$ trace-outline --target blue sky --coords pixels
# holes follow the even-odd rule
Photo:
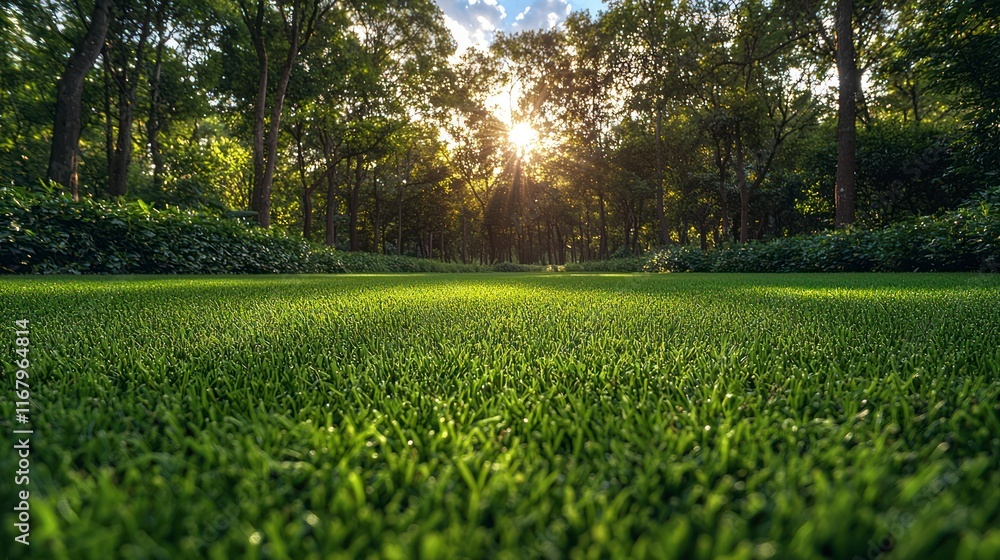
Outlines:
[[[486,46],[496,31],[513,32],[528,29],[544,29],[559,25],[572,10],[588,9],[594,15],[603,8],[601,0],[435,0],[445,14],[447,25],[457,41],[460,53],[470,46]]]

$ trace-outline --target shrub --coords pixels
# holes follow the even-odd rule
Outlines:
[[[642,267],[646,260],[645,256],[634,256],[630,257],[613,258],[608,260],[588,261],[577,263],[569,263],[563,266],[565,271],[570,272],[634,272],[642,269]]]
[[[508,262],[494,263],[490,268],[493,272],[525,272],[540,271],[544,267]]]
[[[87,198],[78,202],[52,193],[39,193],[20,188],[0,188],[0,225],[5,233],[0,238],[0,269],[7,273],[184,274],[397,272],[452,272],[482,270],[480,267],[405,257],[343,252],[319,246],[277,231],[252,228],[236,219],[190,210],[152,208],[142,202],[106,202]]]
[[[648,254],[642,270],[649,272],[853,272],[878,271],[993,271],[1000,260],[1000,216],[985,202],[978,207],[961,208],[935,217],[920,217],[897,223],[880,230],[839,230],[762,242],[725,246],[704,253],[693,247],[670,247]]]

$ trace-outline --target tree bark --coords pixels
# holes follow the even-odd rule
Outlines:
[[[718,190],[720,199],[720,213],[722,233],[723,240],[728,241],[729,239],[730,222],[728,212],[726,190],[725,185],[726,175],[725,170],[729,156],[728,152],[729,148],[727,147],[727,155],[723,157],[721,148],[718,148],[716,158],[719,171],[719,186]]]
[[[371,175],[371,184],[373,195],[372,223],[373,227],[373,243],[372,252],[382,254],[382,223],[381,200],[378,191],[376,174],[373,172]]]
[[[853,0],[838,0],[835,16],[836,40],[836,55],[839,83],[838,134],[838,153],[835,192],[835,227],[845,227],[855,222],[856,124],[857,107],[856,100],[859,77],[855,57],[853,34]]]
[[[600,230],[599,253],[599,259],[606,259],[608,256],[608,240],[607,213],[603,191],[598,191],[599,213],[599,224]]]
[[[266,111],[266,104],[268,81],[268,55],[263,36],[265,9],[265,0],[258,0],[255,11],[252,16],[246,5],[240,1],[241,14],[250,34],[255,53],[258,61],[258,83],[254,106],[254,117],[252,151],[253,175],[253,182],[249,201],[251,210],[258,212],[258,224],[262,215],[260,205],[261,189],[264,173],[264,122]]]
[[[336,239],[336,224],[335,219],[337,208],[336,167],[339,163],[339,145],[333,142],[328,130],[321,127],[318,132],[326,164],[325,176],[327,181],[325,231],[325,245],[334,247]]]
[[[165,41],[161,40],[157,47],[157,54],[150,86],[150,113],[147,125],[147,136],[153,167],[153,188],[157,191],[162,191],[163,183],[164,159],[159,140],[159,132],[162,126],[159,107],[159,89],[162,61],[162,51]]]
[[[657,107],[656,113],[655,130],[655,142],[657,197],[657,213],[659,224],[660,243],[663,247],[670,243],[669,232],[665,214],[664,201],[664,170],[663,157],[662,126],[663,112],[662,108]]]
[[[360,194],[363,175],[362,159],[360,155],[355,157],[355,174],[353,184],[351,188],[348,204],[349,208],[349,251],[360,251],[358,231],[358,217],[360,202]]]
[[[336,165],[340,163],[336,161],[331,165],[330,155],[327,155],[328,166],[327,181],[326,206],[326,220],[325,246],[335,247],[336,239],[336,219],[338,203],[336,176]]]
[[[402,246],[403,242],[403,207],[404,187],[399,187],[397,195],[397,255],[401,256],[403,250]]]
[[[462,242],[461,257],[463,265],[468,263],[468,216],[463,213],[462,230]]]
[[[749,239],[749,212],[750,188],[747,182],[745,163],[744,151],[739,129],[737,129],[735,156],[735,164],[740,195],[740,243],[747,243]]]
[[[163,185],[164,159],[159,140],[159,133],[163,125],[160,105],[162,100],[160,91],[163,51],[168,38],[165,29],[166,10],[169,0],[163,0],[157,12],[156,26],[158,37],[154,65],[149,81],[150,94],[148,120],[146,124],[147,140],[153,165],[153,189],[158,192],[162,191]]]
[[[312,188],[307,182],[305,174],[305,165],[302,141],[304,131],[301,122],[294,127],[292,131],[296,146],[296,157],[302,191],[303,236],[306,240],[310,240],[312,232]]]
[[[277,155],[277,148],[282,109],[285,96],[290,79],[290,74],[300,47],[301,33],[301,8],[297,5],[294,11],[289,50],[281,70],[278,84],[273,99],[266,145],[266,152],[264,172],[259,190],[258,224],[266,229],[270,226],[271,198],[272,188]]]
[[[49,163],[47,173],[48,178],[69,189],[74,200],[79,199],[77,168],[77,153],[82,124],[82,93],[85,77],[95,63],[101,51],[111,18],[110,12],[113,5],[113,0],[97,0],[92,13],[90,25],[86,34],[76,47],[68,62],[57,87],[56,103]]]
[[[109,194],[114,197],[123,196],[127,193],[127,176],[132,154],[132,136],[138,87],[145,62],[145,50],[150,31],[150,8],[146,8],[141,25],[140,34],[136,48],[134,66],[130,74],[128,66],[128,47],[124,43],[120,44],[122,59],[116,80],[119,89],[118,128],[113,161],[109,173]]]

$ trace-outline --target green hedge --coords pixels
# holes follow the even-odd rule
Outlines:
[[[152,208],[141,202],[73,201],[63,196],[19,188],[4,188],[0,190],[0,268],[5,273],[192,274],[263,273],[428,272],[531,272],[551,269],[539,266],[502,263],[491,266],[465,265],[399,256],[339,252],[289,235],[247,226],[238,220],[201,212]],[[643,256],[565,265],[565,271],[646,272],[836,272],[893,271],[997,271],[1000,267],[1000,214],[986,201],[976,207],[963,208],[934,217],[922,217],[898,223],[881,230],[840,230],[763,242],[729,245],[705,253],[693,246],[672,246]]]
[[[1000,265],[1000,215],[986,203],[976,208],[963,208],[935,217],[921,217],[898,223],[880,230],[841,230],[761,242],[726,246],[706,253],[691,247],[672,247],[650,253],[641,269],[650,272],[785,272],[952,271],[996,271]]]
[[[641,271],[648,260],[646,256],[633,256],[635,257],[613,258],[605,260],[588,261],[577,263],[567,263],[562,269],[567,272],[632,272]]]
[[[37,192],[22,188],[2,188],[0,193],[0,270],[6,273],[184,274],[402,272],[443,272],[476,271],[477,267],[412,258],[336,251],[279,232],[250,227],[236,219],[201,212],[152,208],[141,202],[111,202],[86,199],[77,202],[54,193]]]
[[[975,207],[963,208],[934,217],[921,217],[891,225],[881,230],[840,230],[760,242],[728,245],[705,252],[694,246],[672,246],[635,257],[567,264],[564,270],[571,272],[763,272],[977,271],[1000,272],[1000,214],[987,202]]]

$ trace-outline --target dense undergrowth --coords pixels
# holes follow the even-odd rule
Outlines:
[[[85,198],[78,202],[52,193],[41,193],[19,188],[0,189],[0,268],[5,273],[186,274],[397,272],[445,272],[480,271],[481,267],[399,256],[344,252],[313,244],[287,234],[250,227],[235,218],[229,218],[212,213],[170,208],[162,209],[152,208],[140,201],[112,202]]]
[[[1000,277],[993,275],[533,275],[0,278],[0,306],[8,317],[31,320],[31,550],[35,558],[63,559],[250,558],[313,560],[332,558],[883,558],[1000,558]],[[0,554],[14,545],[12,492],[0,492]],[[0,426],[9,433],[15,408],[9,392],[0,397]],[[16,454],[0,452],[0,473],[14,473]],[[14,336],[0,338],[0,354],[13,357]],[[5,379],[14,374],[12,360],[3,360]]]
[[[918,217],[897,223],[880,230],[856,229],[824,232],[769,241],[728,245],[704,252],[693,246],[672,246],[637,257],[566,265],[566,271],[647,272],[884,272],[971,271],[994,272],[1000,270],[1000,211],[985,203],[975,207],[962,208],[933,217]]]
[[[0,226],[5,232],[0,240],[0,271],[8,273],[187,274],[397,272],[528,272],[560,268],[502,262],[494,265],[467,265],[400,256],[338,251],[308,242],[294,236],[247,226],[237,219],[202,212],[152,208],[141,202],[113,202],[84,199],[77,203],[63,197],[20,189],[0,189]],[[704,252],[694,246],[672,246],[637,257],[567,264],[565,271],[648,272],[823,272],[914,271],[997,271],[1000,267],[1000,213],[987,202],[934,216],[914,218],[879,230],[857,229],[825,232],[767,241],[728,245]]]

